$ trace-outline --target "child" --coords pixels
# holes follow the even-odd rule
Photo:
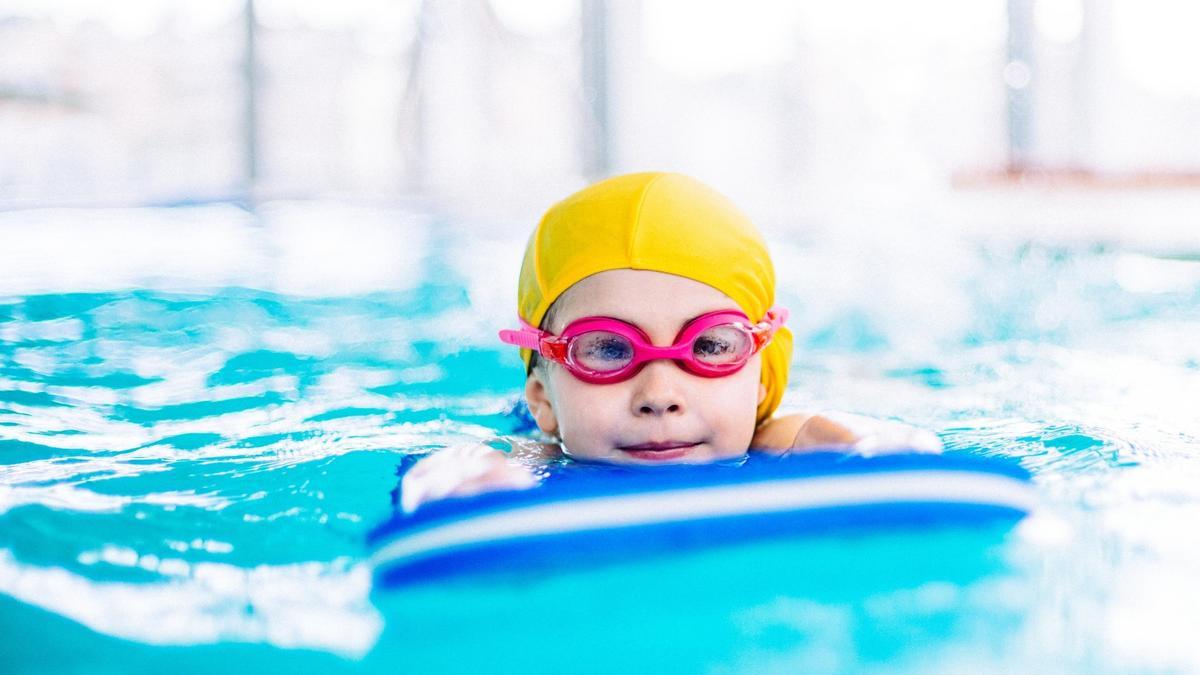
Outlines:
[[[725,198],[692,178],[672,173],[637,173],[607,179],[566,198],[547,212],[529,240],[520,274],[518,308],[522,329],[501,331],[502,341],[519,346],[528,370],[524,396],[540,431],[559,442],[548,446],[528,445],[514,457],[488,447],[450,447],[418,462],[402,479],[401,504],[406,512],[429,500],[490,490],[526,488],[538,482],[529,465],[564,455],[570,459],[623,464],[702,463],[741,458],[750,450],[780,453],[815,448],[841,447],[862,453],[891,448],[941,451],[936,436],[901,425],[840,414],[773,416],[785,390],[792,347],[786,309],[774,306],[774,270],[765,244],[754,225]]]

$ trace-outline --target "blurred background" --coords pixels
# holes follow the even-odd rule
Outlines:
[[[0,628],[0,672],[86,672],[101,663],[142,671],[276,670],[435,673],[421,654],[467,655],[463,635],[486,641],[473,655],[488,670],[501,647],[572,665],[676,658],[656,640],[511,640],[510,625],[540,636],[527,608],[569,607],[571,622],[544,611],[547,626],[610,625],[642,638],[706,627],[684,648],[699,669],[738,672],[1198,672],[1200,494],[1200,3],[1183,0],[943,0],[806,2],[649,0],[0,0]],[[520,255],[527,235],[547,206],[594,179],[639,169],[688,172],[731,197],[766,231],[797,345],[784,410],[841,410],[903,421],[938,432],[950,452],[1016,459],[1033,473],[1049,515],[1003,546],[1004,569],[975,578],[919,572],[853,546],[818,551],[791,591],[704,597],[699,612],[661,588],[705,588],[672,568],[472,596],[438,591],[375,607],[363,536],[389,513],[399,457],[514,435],[523,373],[517,354],[494,339],[512,320]],[[953,565],[955,545],[938,538],[912,548],[918,559]],[[819,573],[857,570],[874,557],[893,567],[830,586]],[[606,606],[616,598],[642,597],[642,618]],[[737,575],[714,566],[721,585]]]
[[[769,230],[929,228],[1058,239],[1113,240],[1155,250],[1200,249],[1200,77],[1199,4],[1169,0],[921,0],[905,3],[528,0],[0,0],[0,208],[165,205],[228,202],[249,206],[273,200],[326,199],[376,204],[419,203],[481,224],[528,227],[547,205],[590,180],[620,172],[651,169],[689,172],[728,194]]]

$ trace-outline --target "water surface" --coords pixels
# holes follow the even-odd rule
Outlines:
[[[904,420],[937,431],[950,452],[1015,458],[1032,472],[1046,506],[1016,530],[909,532],[771,543],[543,576],[434,585],[392,593],[373,593],[362,536],[389,513],[395,466],[402,455],[513,433],[521,375],[518,357],[492,338],[510,319],[522,233],[385,210],[278,204],[253,217],[226,209],[103,212],[103,220],[142,248],[90,245],[87,212],[4,213],[3,238],[51,230],[73,235],[42,242],[43,265],[14,259],[0,277],[0,623],[6,636],[4,672],[208,671],[217,668],[364,672],[490,670],[611,672],[632,667],[718,672],[1182,671],[1200,669],[1199,622],[1200,415],[1200,261],[1085,242],[1059,245],[882,237],[874,243],[774,234],[782,302],[791,308],[798,346],[785,407],[810,410],[836,409]],[[349,225],[332,236],[313,223],[333,219]]]

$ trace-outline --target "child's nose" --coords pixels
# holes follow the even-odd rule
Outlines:
[[[636,377],[636,387],[632,401],[633,412],[635,416],[655,416],[680,414],[685,411],[684,397],[680,386],[679,367],[667,360],[657,360],[647,364]]]

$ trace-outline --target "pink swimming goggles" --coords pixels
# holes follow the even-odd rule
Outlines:
[[[649,360],[670,359],[689,372],[699,376],[714,378],[730,375],[740,370],[753,355],[769,344],[774,334],[786,322],[788,311],[777,306],[769,311],[760,323],[752,323],[744,313],[734,310],[721,310],[699,316],[685,324],[670,347],[655,347],[644,331],[632,324],[610,317],[585,317],[572,322],[557,336],[539,329],[521,320],[521,330],[501,330],[498,337],[505,343],[533,350],[544,358],[561,364],[575,377],[585,382],[599,384],[620,382],[636,375]]]

